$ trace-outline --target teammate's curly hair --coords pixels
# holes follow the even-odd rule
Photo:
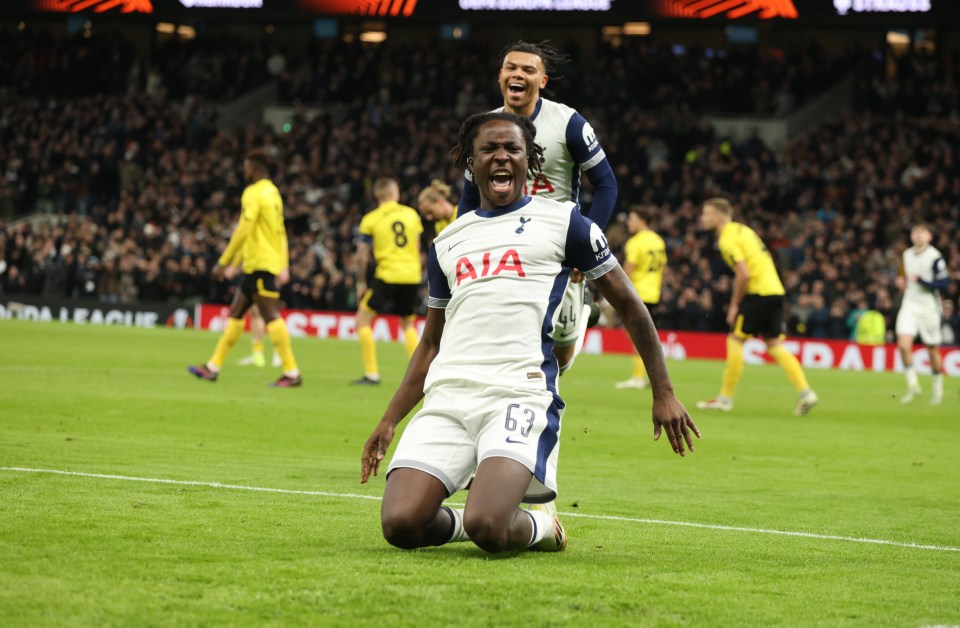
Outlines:
[[[501,67],[507,55],[511,52],[522,52],[538,55],[543,63],[546,74],[550,76],[552,81],[563,78],[559,73],[563,66],[570,62],[570,57],[550,44],[550,40],[544,40],[538,43],[528,42],[520,40],[508,45],[501,50],[498,67]]]
[[[473,155],[473,145],[481,126],[486,123],[495,120],[502,120],[510,122],[518,126],[521,130],[525,141],[528,165],[528,171],[534,174],[540,174],[543,157],[543,148],[535,142],[536,128],[531,119],[506,112],[500,111],[472,115],[463,122],[458,133],[458,141],[451,151],[455,167],[465,169],[469,167],[468,160]]]
[[[550,44],[550,40],[544,40],[538,43],[527,42],[519,40],[502,48],[499,58],[498,68],[502,67],[507,54],[511,52],[522,52],[537,55],[542,61],[546,75],[550,77],[551,82],[562,79],[561,68],[570,62],[570,57]],[[545,87],[540,91],[549,97],[556,97],[550,89]]]

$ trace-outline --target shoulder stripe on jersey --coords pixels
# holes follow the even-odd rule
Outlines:
[[[611,255],[608,259],[598,266],[588,271],[584,271],[583,274],[587,279],[594,280],[608,273],[619,264],[616,258]]]
[[[589,170],[600,164],[606,157],[604,151],[601,149],[592,157],[582,164],[581,163],[581,168],[585,171]]]

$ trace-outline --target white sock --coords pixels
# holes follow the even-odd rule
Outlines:
[[[942,373],[938,373],[933,375],[932,389],[932,393],[933,397],[942,397],[943,391],[943,377]]]
[[[468,541],[470,540],[464,529],[463,522],[463,510],[443,506],[442,508],[448,512],[453,521],[453,527],[450,538],[445,542],[450,543]]]
[[[548,535],[553,533],[553,517],[544,511],[530,510],[522,510],[530,516],[533,529],[529,546],[532,546],[547,537]]]
[[[218,373],[220,369],[217,366],[210,362],[206,362],[206,367],[210,372],[214,373]]]
[[[905,373],[907,384],[909,388],[915,388],[919,387],[919,383],[918,378],[916,371],[912,365],[905,367]]]

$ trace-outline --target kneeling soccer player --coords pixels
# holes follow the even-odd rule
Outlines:
[[[600,228],[581,215],[576,205],[523,195],[527,171],[539,167],[542,149],[534,143],[536,129],[529,120],[503,111],[472,116],[462,125],[454,152],[457,166],[470,168],[480,191],[480,209],[456,220],[436,239],[428,257],[429,307],[425,329],[402,382],[364,448],[361,461],[361,483],[376,474],[398,425],[424,396],[424,406],[410,422],[389,465],[381,516],[382,532],[389,543],[407,549],[470,540],[489,553],[530,548],[553,551],[564,550],[567,541],[554,504],[561,420],[564,404],[557,392],[558,364],[552,350],[551,335],[571,267],[579,268],[617,309],[647,366],[653,394],[654,437],[665,430],[675,453],[683,455],[698,430],[673,392],[653,321],[609,249]],[[465,484],[477,470],[464,510],[442,506],[445,499]],[[522,502],[533,504],[529,510],[519,509]]]

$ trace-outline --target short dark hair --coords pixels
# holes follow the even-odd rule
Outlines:
[[[499,58],[498,67],[502,66],[507,55],[511,52],[523,52],[539,56],[543,63],[546,74],[550,76],[552,80],[561,79],[562,75],[558,74],[564,65],[570,62],[569,56],[561,52],[550,44],[550,40],[545,40],[538,43],[526,42],[521,39],[504,47],[501,51]]]
[[[652,205],[632,205],[629,210],[629,213],[635,214],[649,226],[653,225],[656,219],[658,213],[656,207]]]
[[[528,171],[534,174],[540,173],[543,156],[543,148],[535,142],[536,128],[529,118],[502,111],[472,115],[464,121],[460,128],[458,135],[458,141],[451,151],[455,167],[466,169],[468,166],[467,159],[473,155],[473,145],[481,126],[488,122],[496,120],[502,120],[513,123],[520,128],[525,140],[528,164]]]
[[[265,170],[269,170],[269,158],[265,150],[260,148],[256,148],[248,151],[245,156],[245,160],[250,161],[260,166]]]

